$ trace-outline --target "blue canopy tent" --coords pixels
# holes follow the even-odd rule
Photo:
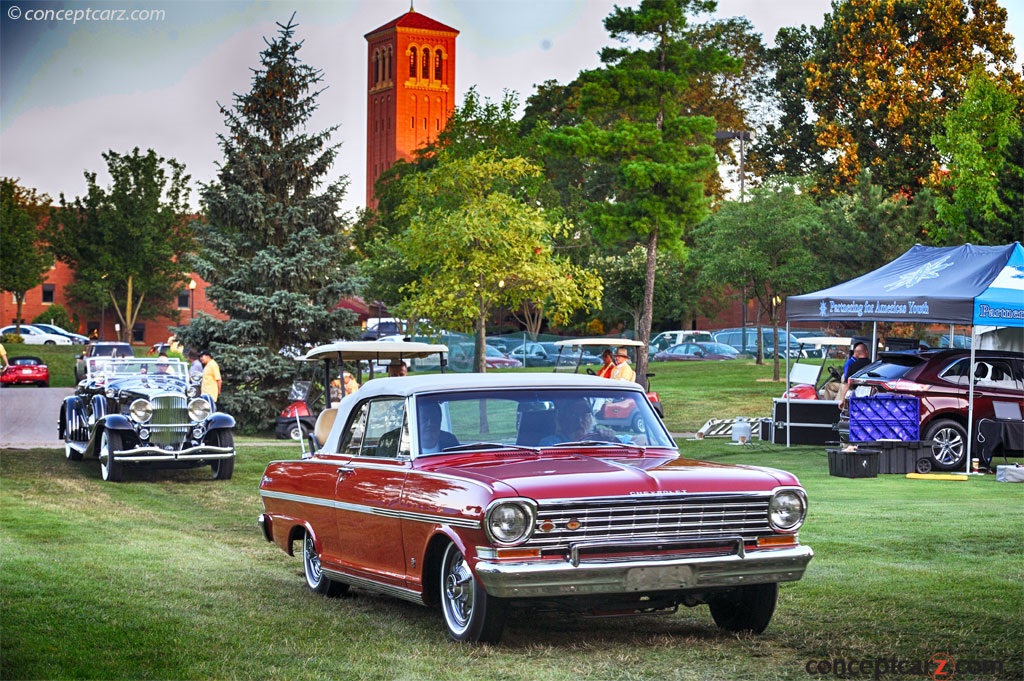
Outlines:
[[[791,321],[829,322],[834,321],[874,322],[877,337],[877,322],[946,323],[972,326],[971,362],[974,366],[978,326],[1010,327],[1024,331],[1024,249],[1018,241],[1004,246],[983,246],[929,247],[916,245],[899,257],[878,269],[846,282],[812,293],[788,297],[786,304],[787,332]],[[969,392],[971,417],[968,421],[968,455],[965,462],[969,467],[973,414],[973,383]],[[872,357],[878,344],[872,343]]]

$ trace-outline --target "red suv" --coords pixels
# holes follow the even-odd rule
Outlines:
[[[914,352],[882,352],[879,360],[852,376],[851,385],[854,396],[869,396],[882,393],[890,393],[916,396],[920,399],[921,440],[932,440],[933,466],[942,470],[963,470],[967,439],[969,377],[971,373],[970,351],[961,349]],[[976,436],[979,420],[995,418],[995,403],[1014,403],[1024,411],[1024,353],[988,350],[976,350],[974,373],[974,407],[972,432]]]

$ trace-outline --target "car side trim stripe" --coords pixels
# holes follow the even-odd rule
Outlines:
[[[469,529],[479,529],[483,526],[479,520],[440,515],[393,510],[357,504],[353,504],[334,500],[282,492],[260,490],[261,497],[280,499],[293,502],[343,510],[351,512],[431,524],[438,524]]]

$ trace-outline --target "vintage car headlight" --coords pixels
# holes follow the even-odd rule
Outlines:
[[[804,520],[807,509],[806,497],[802,490],[792,489],[785,489],[775,493],[770,500],[768,510],[768,519],[773,529],[784,532],[792,532],[798,529]]]
[[[493,542],[505,545],[521,543],[529,539],[532,534],[536,516],[535,506],[531,500],[521,499],[502,499],[491,504],[488,508],[485,515],[485,526],[488,536]]]
[[[105,391],[105,396],[108,398],[113,399],[117,397],[117,392],[113,387],[108,387]]]
[[[136,399],[130,404],[129,413],[134,420],[140,423],[147,423],[152,417],[153,411],[152,406],[148,400],[144,399]]]
[[[206,419],[211,413],[211,408],[209,402],[206,400],[201,398],[197,398],[189,401],[188,409],[189,417],[194,421],[201,421]]]

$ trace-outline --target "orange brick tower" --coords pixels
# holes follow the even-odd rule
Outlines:
[[[371,208],[375,203],[373,186],[378,177],[399,158],[412,160],[414,151],[434,139],[445,126],[455,105],[455,43],[458,31],[416,12],[411,7],[408,12],[365,35],[368,45],[368,72],[366,190],[366,205]]]

